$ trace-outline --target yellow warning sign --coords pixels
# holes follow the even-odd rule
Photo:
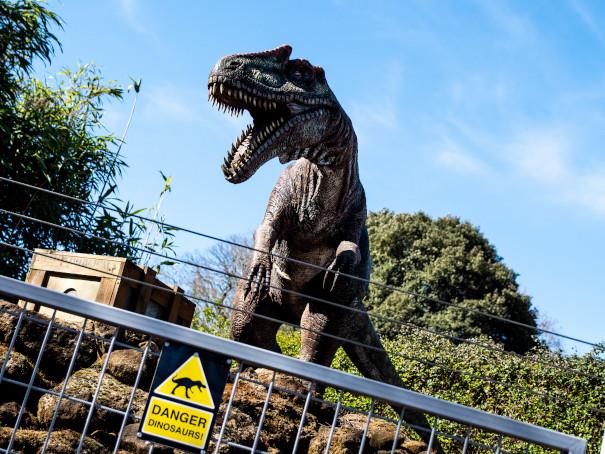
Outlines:
[[[147,434],[200,449],[204,448],[208,434],[212,425],[213,413],[160,398],[152,396],[149,403],[142,425],[141,431]]]
[[[161,383],[153,392],[157,394],[210,408],[215,410],[215,405],[209,388],[204,370],[198,354],[196,353],[191,356],[178,368]]]

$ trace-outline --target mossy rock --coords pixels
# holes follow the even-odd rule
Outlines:
[[[107,372],[124,384],[131,386],[134,384],[142,357],[142,352],[134,349],[112,350],[107,366]],[[157,361],[157,357],[149,354],[143,365],[143,370],[139,384],[141,388],[147,387],[151,382]],[[105,361],[107,354],[104,354],[101,359],[101,364]]]
[[[110,375],[105,373],[97,400],[97,406],[89,429],[90,433],[97,429],[110,432],[119,430],[123,417],[98,406],[103,406],[125,412],[133,388],[122,383]],[[82,399],[90,402],[94,395],[101,367],[97,364],[93,367],[79,370],[70,377],[65,392],[66,396]],[[77,431],[82,430],[89,411],[89,406],[76,401],[64,398],[61,403],[56,422],[57,427],[69,428]],[[46,394],[39,399],[37,414],[40,424],[49,424],[58,403],[58,396]],[[144,409],[147,397],[147,393],[139,389],[136,393],[133,401],[132,410],[135,415],[141,416]],[[52,391],[60,392],[62,384],[58,384]]]
[[[256,432],[267,394],[266,386],[252,383],[243,379],[248,378],[260,381],[266,385],[271,378],[273,374],[266,374],[264,370],[260,369],[256,371],[249,370],[242,374],[242,378],[239,382],[227,424],[224,439],[248,446],[253,444]],[[304,398],[279,391],[274,387],[265,416],[258,449],[267,450],[271,452],[292,452],[296,437],[304,404]],[[307,418],[301,436],[299,447],[299,452],[304,452],[312,439],[318,426],[316,416],[307,412]],[[223,395],[221,408],[218,414],[214,431],[216,437],[221,426],[229,397],[232,389],[232,384],[227,384]],[[302,383],[296,383],[282,374],[277,374],[275,386],[290,389],[294,387],[297,391]],[[237,450],[226,445],[221,445],[220,453],[236,452]]]
[[[24,384],[28,384],[34,369],[34,363],[26,356],[18,352],[13,350],[9,357],[5,371],[5,377],[9,378]],[[0,401],[11,401],[22,398],[27,387],[9,383],[3,381],[0,385]],[[33,385],[48,389],[53,386],[56,382],[50,381],[42,371],[38,371]],[[8,348],[0,343],[0,368],[3,366]],[[38,398],[40,393],[34,392],[30,395],[30,399],[34,400]]]
[[[40,452],[44,444],[47,434],[47,430],[33,430],[23,429],[17,431],[14,444],[12,450],[17,453],[22,453],[27,454]],[[80,438],[80,434],[71,430],[52,431],[46,453],[51,454],[73,454],[77,449]],[[85,437],[82,453],[89,454],[104,454],[109,452],[107,448],[93,439]],[[12,428],[4,427],[0,429],[0,446],[7,447],[12,433]]]
[[[0,405],[0,427],[14,427],[16,421],[22,404],[13,401],[11,402],[5,402]],[[20,424],[20,427],[27,428],[31,428],[36,426],[37,422],[36,418],[30,411],[26,409],[23,414]]]
[[[81,327],[81,324],[67,322],[55,320],[52,331],[47,343],[40,366],[41,370],[49,376],[59,379],[65,375],[71,360]],[[24,319],[14,348],[35,363],[44,339],[48,324],[49,318],[34,312],[28,312],[28,316],[33,316],[33,320],[28,318]],[[0,342],[6,345],[9,344],[17,325],[19,308],[14,304],[4,301],[0,301]],[[75,369],[87,367],[93,364],[98,359],[98,350],[97,341],[89,335],[85,335],[80,345],[76,359]]]
[[[130,424],[125,427],[120,445],[121,450],[119,452],[123,453],[142,454],[147,454],[149,451],[149,446],[147,442],[137,437],[139,426],[139,424]],[[172,454],[174,450],[168,447],[155,444],[153,452],[155,454]],[[209,450],[206,452],[213,452]]]

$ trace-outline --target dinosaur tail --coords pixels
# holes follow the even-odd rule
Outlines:
[[[356,341],[373,348],[368,348],[350,343],[344,343],[343,348],[356,367],[365,377],[400,387],[405,387],[389,357],[385,351],[380,339],[364,309],[364,313],[355,313],[356,322],[350,332],[354,334]],[[415,410],[405,408],[404,419],[407,423],[421,427],[426,430],[416,430],[425,443],[430,444],[431,428],[424,414]],[[439,453],[444,453],[436,437],[432,442],[432,449]],[[398,414],[403,408],[391,405]],[[357,304],[363,309],[362,303]]]

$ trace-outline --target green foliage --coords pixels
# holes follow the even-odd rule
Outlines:
[[[605,394],[603,386],[605,382],[605,362],[603,355],[605,348],[597,349],[584,355],[565,355],[540,346],[533,349],[524,357],[500,351],[493,351],[468,343],[455,344],[444,338],[414,330],[406,330],[392,339],[384,341],[384,345],[400,375],[406,388],[426,394],[588,439],[590,444],[589,451],[597,454],[605,421],[605,413],[590,410],[590,408],[605,408]],[[278,335],[278,342],[285,354],[297,356],[301,338],[297,331],[281,329]],[[341,348],[339,349],[331,367],[353,374],[360,374]],[[370,404],[369,398],[344,393],[343,404],[368,411]],[[452,423],[441,422],[439,428],[449,433],[460,433],[460,426]],[[478,341],[498,349],[499,345],[485,335]],[[329,388],[324,397],[334,402],[338,397],[337,391]],[[414,357],[426,362],[408,360],[404,357]],[[571,369],[581,372],[575,375],[563,369]],[[429,365],[429,361],[444,366],[436,367]],[[483,434],[479,438],[487,441],[489,435]],[[538,394],[528,393],[523,389],[531,390]]]
[[[35,59],[41,59],[49,63],[54,51],[54,46],[59,44],[57,38],[51,31],[52,26],[61,26],[61,20],[52,12],[35,1],[31,0],[13,1],[1,0],[0,6],[0,101],[3,106],[16,98],[20,90],[19,79],[30,73]],[[7,125],[0,121],[0,128],[4,129]]]
[[[99,203],[83,204],[40,192],[32,192],[12,184],[0,183],[0,205],[2,209],[61,225],[68,229],[84,231],[101,238],[89,238],[73,232],[34,222],[6,213],[0,213],[0,241],[28,249],[40,247],[131,257],[136,260],[140,254],[134,247],[170,251],[172,247],[172,231],[162,227],[158,235],[149,239],[150,225],[133,216],[144,210],[135,210],[130,203],[124,203],[116,197],[117,181],[126,164],[118,155],[120,139],[105,130],[102,119],[106,103],[122,99],[123,89],[112,81],[105,81],[96,67],[87,64],[74,71],[65,70],[48,84],[29,76],[35,59],[50,60],[58,41],[51,31],[51,27],[61,25],[58,17],[35,1],[25,0],[16,2],[0,0],[0,136],[0,176],[12,179],[88,201],[98,200]],[[28,260],[27,253],[5,247],[0,250],[0,274],[20,278],[24,276]],[[113,240],[118,244],[111,244],[101,239]]]
[[[191,327],[193,329],[209,334],[225,338],[229,338],[229,318],[224,311],[217,310],[215,306],[209,304],[207,305],[198,305]]]
[[[536,327],[536,312],[532,309],[530,298],[520,293],[514,271],[505,266],[495,249],[475,227],[454,217],[448,216],[434,220],[422,213],[412,214],[396,214],[386,209],[369,215],[367,221],[373,265],[372,280],[402,288],[406,292],[451,302],[457,305],[490,313]],[[536,345],[535,333],[529,329],[498,321],[470,312],[378,286],[372,285],[366,303],[372,313],[399,319],[465,338],[486,335],[503,344],[505,348],[522,353]],[[383,336],[396,337],[399,326],[376,319],[375,323]]]

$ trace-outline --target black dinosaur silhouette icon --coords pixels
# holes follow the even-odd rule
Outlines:
[[[193,380],[187,377],[178,378],[175,377],[170,380],[176,384],[171,392],[174,395],[176,391],[179,387],[185,387],[185,395],[188,400],[190,398],[189,394],[189,390],[195,387],[197,387],[201,392],[202,388],[207,388],[201,381],[197,380]]]

